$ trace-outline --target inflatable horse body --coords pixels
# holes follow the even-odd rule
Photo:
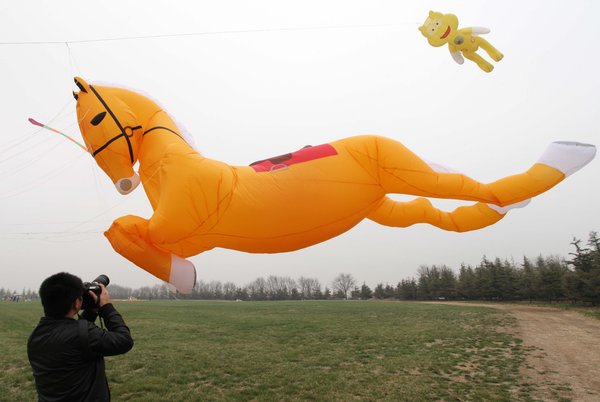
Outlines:
[[[525,204],[528,199],[549,189],[590,161],[596,155],[594,146],[576,143],[552,143],[538,162],[526,172],[486,184],[478,182],[462,174],[438,171],[396,141],[379,136],[356,136],[313,147],[306,147],[294,153],[244,166],[233,166],[201,156],[184,140],[172,119],[153,101],[133,91],[120,88],[89,85],[80,78],[75,78],[80,91],[75,95],[80,129],[89,151],[122,194],[130,193],[141,181],[154,211],[150,220],[131,215],[117,218],[105,234],[116,251],[140,267],[173,285],[182,292],[190,292],[195,282],[195,268],[186,258],[216,247],[256,253],[275,253],[295,250],[322,242],[348,230],[365,218],[388,226],[405,227],[418,223],[428,223],[442,229],[460,232],[479,229],[497,222],[513,207]],[[460,207],[449,213],[436,209],[425,197],[442,198],[476,201],[474,205]],[[398,202],[386,197],[388,193],[410,194],[419,197],[409,202]],[[139,177],[133,170],[133,165],[139,160]]]

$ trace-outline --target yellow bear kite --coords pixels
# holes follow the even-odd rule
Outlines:
[[[464,60],[463,56],[470,60],[474,61],[480,68],[486,72],[491,72],[494,67],[488,62],[476,53],[479,47],[485,50],[493,60],[498,62],[503,58],[503,54],[495,48],[486,40],[477,35],[490,33],[489,28],[477,27],[473,27],[458,29],[458,19],[456,15],[450,14],[443,14],[438,12],[430,11],[428,17],[419,29],[433,47],[439,47],[448,44],[450,52],[454,60],[459,64],[463,64]]]

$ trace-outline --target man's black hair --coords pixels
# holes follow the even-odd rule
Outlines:
[[[83,282],[79,277],[65,272],[61,272],[53,275],[44,280],[40,287],[39,293],[46,316],[58,318],[66,316],[69,311],[74,300],[82,296],[83,290]]]

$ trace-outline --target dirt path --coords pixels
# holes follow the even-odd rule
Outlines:
[[[525,347],[533,347],[534,351],[528,356],[527,365],[523,370],[524,381],[536,384],[541,395],[535,396],[544,400],[558,400],[562,397],[577,401],[600,402],[600,321],[584,316],[577,312],[552,308],[518,305],[500,304],[443,303],[489,307],[504,310],[515,316],[517,320],[517,331],[516,336],[522,339]]]

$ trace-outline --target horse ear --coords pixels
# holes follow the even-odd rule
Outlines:
[[[74,90],[72,93],[75,100],[77,101],[78,99],[78,92],[77,94]]]
[[[74,80],[75,83],[80,90],[85,93],[88,93],[89,87],[89,86],[83,79],[79,77],[75,77]]]

